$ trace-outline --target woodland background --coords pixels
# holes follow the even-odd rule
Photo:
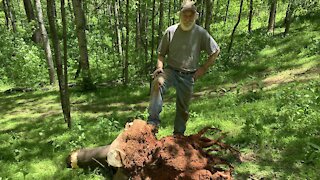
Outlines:
[[[0,179],[43,179],[47,178],[62,179],[94,179],[109,178],[110,173],[100,169],[89,171],[65,169],[64,158],[70,151],[82,147],[103,145],[112,142],[127,121],[134,118],[146,119],[149,93],[149,85],[156,61],[156,48],[165,29],[169,26],[179,22],[178,12],[180,8],[181,0],[162,1],[150,0],[100,0],[86,1],[76,0],[60,1],[2,0],[0,8],[0,125],[0,166]],[[248,161],[243,163],[235,163],[235,179],[319,179],[317,171],[320,166],[320,139],[319,135],[320,123],[319,55],[320,49],[320,3],[316,0],[198,0],[196,4],[200,15],[197,23],[207,29],[221,47],[221,53],[216,63],[205,76],[197,81],[186,134],[193,133],[207,125],[218,127],[230,133],[226,141],[241,150],[246,156]],[[170,91],[166,98],[159,137],[171,134],[175,108],[174,101],[174,92]],[[203,55],[201,64],[207,58]]]

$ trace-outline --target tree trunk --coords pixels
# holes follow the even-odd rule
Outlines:
[[[172,25],[171,24],[171,1],[168,1],[168,26]]]
[[[118,47],[117,47],[120,58],[120,61],[123,62],[124,62],[123,59],[123,49],[122,44],[120,23],[119,16],[119,7],[118,0],[115,0],[114,3],[114,10],[115,24],[117,39],[117,43]]]
[[[66,111],[65,113],[66,108],[65,95],[65,90],[63,73],[62,64],[61,55],[58,37],[56,30],[56,20],[55,11],[56,13],[54,2],[55,4],[54,0],[47,0],[47,11],[49,23],[49,26],[52,38],[53,45],[54,47],[55,61],[57,72],[59,85],[60,99],[65,122],[69,122],[67,121],[66,116]],[[71,128],[70,124],[68,123],[68,127]],[[35,0],[38,1],[40,4],[40,0]]]
[[[153,0],[152,9],[152,21],[151,19],[152,24],[151,26],[152,30],[150,31],[152,31],[151,44],[151,56],[149,69],[149,73],[151,74],[154,68],[154,51],[155,45],[154,47],[155,43],[155,8],[156,0]]]
[[[129,0],[126,0],[126,49],[124,63],[124,84],[126,87],[129,81],[128,72],[128,67],[129,51],[129,34],[130,30],[129,25]]]
[[[66,120],[69,128],[71,128],[71,121],[70,104],[70,100],[68,86],[68,63],[67,40],[67,24],[66,19],[65,4],[65,0],[61,0],[61,15],[62,19],[63,35],[63,66],[64,82],[63,87],[64,85],[64,102],[65,104],[64,117]]]
[[[71,21],[72,23],[74,20],[74,14],[71,12],[73,12],[71,4],[73,4],[69,1],[71,0],[68,0],[68,4],[67,2],[68,5],[68,9],[70,13]]]
[[[104,167],[108,167],[109,165],[107,162],[107,156],[109,152],[110,146],[111,145],[105,145],[107,146],[103,146],[94,148],[87,148],[78,150],[73,152],[68,156],[66,161],[67,163],[67,167],[74,168],[86,168],[90,167],[91,168]]]
[[[149,20],[148,13],[148,7],[147,3],[145,3],[144,12],[144,49],[145,61],[145,65],[147,70],[146,72],[147,78],[149,78],[148,63],[149,58],[148,53],[148,45],[149,47],[148,38],[148,24]]]
[[[4,9],[6,9],[9,19],[10,19],[13,32],[16,32],[17,31],[16,26],[16,22],[13,9],[12,8],[10,2],[10,0],[3,0],[4,2]]]
[[[139,49],[138,45],[139,46],[140,26],[139,27],[140,23],[140,8],[139,1],[136,1],[136,6],[137,6],[135,14],[136,14],[135,30],[135,52],[139,53]]]
[[[286,15],[284,21],[285,29],[284,36],[286,36],[289,32],[290,27],[292,20],[293,13],[294,9],[292,0],[289,0],[288,7],[287,5]]]
[[[272,32],[274,31],[275,23],[276,12],[277,0],[271,0],[270,11],[268,25],[268,32]]]
[[[199,0],[199,11],[200,15],[199,20],[199,25],[203,26],[201,25],[203,25],[205,12],[204,11],[205,4],[205,0]]]
[[[219,16],[220,10],[219,12],[220,4],[220,0],[217,0],[216,3],[216,7],[215,14],[212,20],[212,23],[215,23],[216,22],[215,19],[217,16],[218,14]]]
[[[173,9],[174,13],[177,12],[176,9],[176,0],[174,0],[173,5]],[[175,17],[173,14],[172,20],[172,24],[175,24]]]
[[[240,4],[240,8],[238,16],[238,18],[237,22],[234,27],[231,35],[231,39],[228,49],[228,53],[232,52],[231,51],[232,46],[233,44],[234,36],[236,29],[240,22],[241,18],[242,8],[243,4],[243,0],[241,0]]]
[[[6,2],[5,0],[2,1],[3,5],[3,9],[5,14],[5,23],[7,28],[9,29],[9,22],[10,20],[8,11],[7,7]]]
[[[117,0],[118,2],[118,10],[119,24],[119,28],[121,37],[122,53],[121,59],[122,77],[122,82],[124,86],[125,84],[125,75],[124,71],[125,67],[125,55],[126,41],[124,33],[125,22],[125,18],[123,8],[122,10],[123,5],[122,4],[122,0]]]
[[[162,1],[160,1],[160,5],[159,10],[160,11],[159,18],[158,33],[158,37],[157,42],[156,44],[158,45],[160,41],[162,36],[163,20],[163,12],[164,2]]]
[[[207,0],[206,3],[206,11],[205,24],[205,28],[209,33],[210,31],[210,27],[212,20],[212,8],[213,0]]]
[[[36,21],[32,5],[30,0],[23,0],[24,4],[24,6],[26,14],[28,21],[28,22],[35,21]],[[34,42],[39,44],[40,42],[41,44],[41,33],[38,27],[34,32],[32,36],[32,41],[34,41]]]
[[[224,21],[224,26],[226,24],[228,16],[228,12],[230,3],[230,0],[228,0],[226,7],[226,9]]]
[[[44,24],[42,9],[41,5],[40,0],[35,0],[35,4],[37,13],[38,21],[43,42],[43,46],[45,51],[45,53],[48,69],[49,76],[50,82],[51,85],[55,84],[55,73],[54,66],[53,62],[51,49],[47,33],[47,31]]]
[[[24,6],[26,13],[27,18],[30,23],[32,20],[35,20],[35,17],[32,5],[30,0],[23,0]]]
[[[117,55],[116,51],[117,47],[116,29],[117,28],[113,29],[115,26],[114,7],[113,8],[114,4],[113,1],[109,0],[106,2],[108,3],[107,8],[108,6],[107,11],[104,11],[104,15],[112,18],[108,18],[108,22],[110,26],[110,28],[109,26],[111,33],[110,31],[112,42],[116,42],[111,44],[113,45],[112,46],[109,51],[112,56],[111,58],[113,59],[112,64],[113,62],[113,67],[116,67],[117,65],[117,61],[116,57]]]
[[[250,0],[249,10],[248,21],[248,32],[251,33],[252,31],[252,24],[253,10],[253,0]]]
[[[149,69],[148,46],[148,20],[149,22],[148,15],[148,9],[147,2],[143,1],[142,2],[144,3],[141,3],[142,10],[141,15],[141,28],[140,33],[141,31],[141,37],[140,42],[141,40],[141,45],[143,46],[144,54],[144,62],[145,62],[142,66],[141,70],[146,73],[144,74],[148,80],[149,76]]]
[[[80,54],[81,72],[83,80],[83,88],[86,90],[91,90],[95,88],[92,82],[89,65],[89,60],[87,46],[87,42],[85,30],[86,30],[85,17],[84,12],[82,6],[81,0],[72,0],[73,8],[75,17],[76,29],[77,33],[78,43]]]
[[[143,19],[142,19],[143,17],[141,7],[141,0],[138,0],[137,3],[137,9],[136,28],[136,48],[136,53],[138,53],[137,59],[142,59],[143,55],[142,50],[142,41]],[[145,72],[144,71],[143,61],[141,61],[139,68],[138,67],[137,71],[141,72]]]

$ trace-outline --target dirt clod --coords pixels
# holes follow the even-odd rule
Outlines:
[[[198,133],[190,136],[170,136],[157,140],[152,131],[152,129],[145,121],[137,119],[127,126],[125,131],[121,134],[119,149],[124,152],[125,156],[122,157],[123,169],[131,179],[138,180],[142,179],[163,180],[174,179],[198,180],[213,179],[232,179],[232,165],[225,160],[212,154],[215,151],[227,151],[236,156],[240,153],[228,145],[221,142],[224,136],[218,129],[206,127]],[[204,137],[204,134],[209,131],[222,134],[221,136],[214,140]],[[221,168],[222,165],[226,168]]]

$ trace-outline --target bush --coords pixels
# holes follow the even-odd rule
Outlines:
[[[16,86],[33,86],[37,84],[41,83],[45,80],[48,73],[46,70],[46,62],[43,53],[42,49],[33,44],[27,44],[22,37],[25,36],[22,34],[9,32],[1,28],[0,29],[0,39],[2,40],[0,43],[0,71],[1,83],[6,84],[12,84]]]

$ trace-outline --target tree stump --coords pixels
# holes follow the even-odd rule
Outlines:
[[[198,133],[193,135],[187,136],[177,135],[179,136],[168,136],[158,140],[152,132],[152,127],[142,120],[137,119],[126,125],[125,129],[110,145],[91,149],[84,149],[76,151],[70,154],[66,164],[70,164],[72,168],[88,166],[109,166],[121,168],[122,173],[124,177],[136,180],[145,179],[159,180],[176,179],[190,179],[194,180],[213,179],[232,179],[233,166],[223,158],[212,155],[216,151],[226,151],[239,158],[240,153],[229,145],[221,142],[225,135],[219,129],[207,127],[203,129]],[[216,139],[209,139],[203,135],[209,131],[221,135]]]

